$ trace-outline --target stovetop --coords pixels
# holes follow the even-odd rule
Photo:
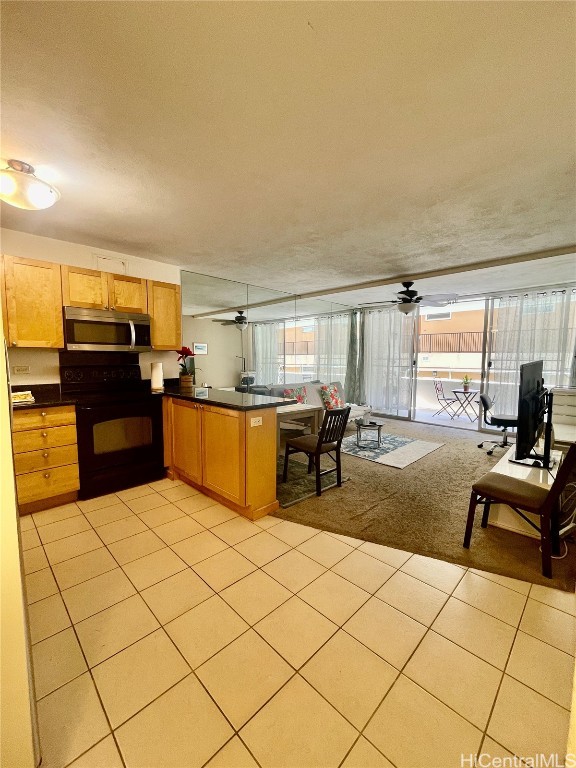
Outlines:
[[[60,352],[60,375],[62,395],[83,402],[117,402],[150,395],[150,381],[143,381],[137,355],[117,353],[72,353]]]

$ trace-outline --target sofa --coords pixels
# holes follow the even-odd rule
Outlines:
[[[324,383],[319,380],[304,382],[297,382],[281,384],[261,385],[252,385],[247,388],[250,393],[275,397],[284,397],[286,390],[305,387],[306,391],[306,404],[319,406],[325,409],[325,403],[321,395],[321,388]],[[335,386],[341,399],[351,407],[349,421],[366,416],[371,410],[370,406],[364,405],[351,404],[346,402],[345,391],[340,382],[329,382]]]

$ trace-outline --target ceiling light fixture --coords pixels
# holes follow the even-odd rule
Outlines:
[[[30,210],[40,210],[48,208],[60,199],[60,193],[55,187],[35,176],[33,167],[27,163],[13,159],[7,161],[8,167],[0,171],[0,200],[21,209]]]
[[[404,303],[400,303],[397,305],[400,312],[407,315],[415,311],[418,305],[417,303],[410,303],[406,302]]]

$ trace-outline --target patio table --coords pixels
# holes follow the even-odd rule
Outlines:
[[[478,412],[476,408],[474,408],[474,401],[480,391],[475,389],[470,389],[466,390],[462,389],[452,389],[453,392],[458,401],[459,405],[454,415],[455,417],[465,414],[471,422],[478,421]]]

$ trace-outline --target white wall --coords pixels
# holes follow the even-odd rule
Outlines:
[[[131,276],[158,280],[170,283],[180,284],[180,268],[174,265],[169,265],[124,254],[14,231],[2,228],[0,231],[2,252],[14,256],[41,260],[93,269],[123,273]],[[9,349],[11,385],[59,384],[58,350],[46,349]],[[151,362],[162,362],[165,379],[178,377],[177,355],[173,352],[157,352],[141,353],[139,359],[143,379],[150,379]],[[18,374],[13,371],[14,366],[30,366],[30,373]]]
[[[13,256],[35,259],[111,272],[124,272],[117,266],[120,261],[126,265],[125,274],[136,277],[158,280],[170,283],[180,284],[180,267],[116,252],[15,231],[2,228],[0,232],[0,246],[3,253]],[[100,265],[98,257],[109,260]]]
[[[194,342],[208,343],[208,354],[204,356],[197,356],[195,362],[198,372],[196,376],[196,382],[201,383],[205,382],[212,387],[230,387],[239,385],[242,365],[242,346],[244,342],[243,335],[250,333],[250,329],[241,332],[235,326],[223,326],[219,323],[206,319],[195,319],[184,316],[183,321],[183,345],[191,348]]]

